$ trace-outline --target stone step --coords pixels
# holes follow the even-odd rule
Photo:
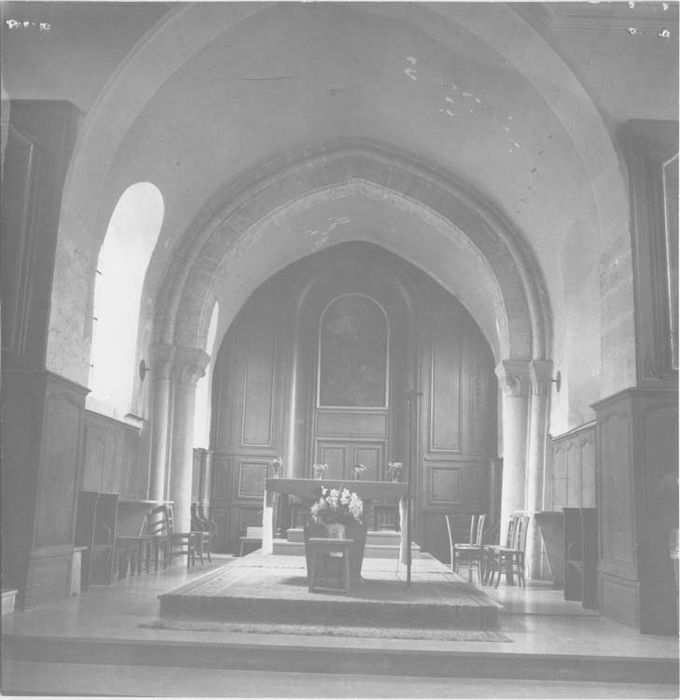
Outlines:
[[[398,544],[394,545],[388,544],[370,544],[366,543],[364,553],[364,558],[380,558],[389,559],[398,557],[399,548]],[[273,543],[273,554],[279,555],[305,556],[305,551],[304,542],[291,541],[280,539],[275,539]],[[412,557],[417,557],[421,555],[420,547],[416,543],[412,543]]]
[[[391,530],[383,530],[379,531],[369,530],[367,533],[366,544],[375,545],[390,545],[398,547],[401,540],[401,533]],[[289,528],[286,533],[288,542],[297,542],[302,543],[304,540],[303,528]],[[417,546],[414,542],[414,547]]]
[[[129,666],[156,666],[161,674],[163,668],[195,669],[200,674],[212,669],[311,673],[339,669],[345,674],[371,674],[441,678],[467,678],[520,680],[539,680],[568,682],[614,682],[622,684],[619,697],[626,697],[626,683],[678,684],[678,664],[676,659],[664,658],[527,653],[507,651],[490,652],[486,644],[458,644],[456,650],[416,644],[409,648],[350,640],[335,640],[333,645],[321,643],[314,637],[294,642],[276,635],[250,635],[253,639],[244,644],[243,635],[224,636],[222,641],[202,641],[200,635],[194,634],[190,644],[172,639],[115,639],[3,635],[3,661],[23,661],[59,663],[98,664]],[[564,697],[578,697],[577,693],[571,694],[567,684]]]

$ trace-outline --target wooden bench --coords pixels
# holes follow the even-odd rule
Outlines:
[[[263,531],[263,527],[246,527],[246,535],[239,537],[240,545],[239,557],[243,557],[244,547],[247,544],[254,544],[262,546]]]

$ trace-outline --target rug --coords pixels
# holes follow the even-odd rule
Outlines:
[[[512,642],[510,638],[496,630],[451,629],[369,627],[283,624],[230,622],[215,622],[177,618],[160,618],[148,623],[140,623],[140,628],[198,632],[218,632],[226,634],[241,633],[333,637],[372,639],[412,639],[466,642]]]

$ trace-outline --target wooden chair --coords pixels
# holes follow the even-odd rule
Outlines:
[[[495,544],[489,543],[483,546],[484,568],[484,572],[483,584],[491,583],[493,578],[493,574],[495,570],[492,565],[495,560],[496,554],[500,548],[504,546],[508,548],[512,547],[514,542],[515,530],[516,524],[519,516],[513,515],[508,520],[508,526],[504,545],[499,542]],[[500,539],[500,521],[496,526],[498,538]]]
[[[148,514],[142,510],[138,510],[133,518],[127,518],[124,523],[119,517],[118,531],[125,533],[115,536],[115,564],[117,568],[119,580],[129,575],[141,574],[143,562],[147,573],[149,569],[149,551],[152,546],[152,536],[146,531]],[[132,534],[135,530],[137,534]]]
[[[162,554],[163,568],[167,567],[171,559],[171,528],[168,516],[168,506],[162,504],[150,510],[147,520],[147,532],[151,538],[152,544],[148,553],[149,558],[153,555],[155,566],[155,571],[158,571],[159,561]]]
[[[494,548],[488,561],[491,571],[491,582],[496,574],[495,586],[497,589],[502,574],[506,573],[509,582],[513,582],[515,573],[521,587],[525,587],[525,577],[524,573],[525,563],[525,549],[527,532],[529,520],[529,516],[518,516],[515,521],[511,546],[500,547]]]
[[[170,566],[174,556],[179,556],[186,555],[187,559],[187,569],[195,564],[195,557],[198,550],[196,544],[196,537],[194,532],[178,532],[174,530],[173,515],[173,510],[171,505],[165,505],[166,528],[167,534],[166,538],[167,544],[167,562]]]
[[[450,562],[451,570],[457,573],[460,560],[465,558],[468,566],[468,577],[471,582],[472,578],[472,572],[473,564],[477,564],[478,578],[479,583],[483,581],[484,568],[483,551],[484,530],[486,519],[486,513],[471,515],[469,539],[468,543],[458,543],[454,542],[453,535],[454,530],[451,516],[447,513],[446,517],[446,522],[449,539],[450,551]]]
[[[194,536],[194,543],[202,565],[203,563],[203,553],[207,555],[208,562],[211,563],[211,549],[212,535],[216,524],[206,518],[203,514],[201,507],[194,502],[191,507],[191,531]]]

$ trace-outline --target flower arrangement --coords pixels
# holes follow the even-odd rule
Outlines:
[[[351,468],[353,469],[354,477],[355,480],[359,480],[361,475],[365,470],[366,472],[366,466],[362,464],[356,464]]]
[[[320,498],[311,507],[310,512],[315,523],[331,524],[336,523],[347,525],[354,522],[361,523],[363,512],[363,500],[354,492],[350,492],[348,488],[332,489],[322,486]]]
[[[272,478],[279,478],[283,465],[283,461],[282,457],[278,456],[269,462],[269,466],[272,474]]]
[[[390,477],[393,482],[399,482],[401,474],[403,470],[403,463],[399,462],[388,462],[387,476]]]
[[[313,474],[315,479],[322,479],[326,473],[328,469],[328,464],[313,464],[312,468],[313,470]]]

